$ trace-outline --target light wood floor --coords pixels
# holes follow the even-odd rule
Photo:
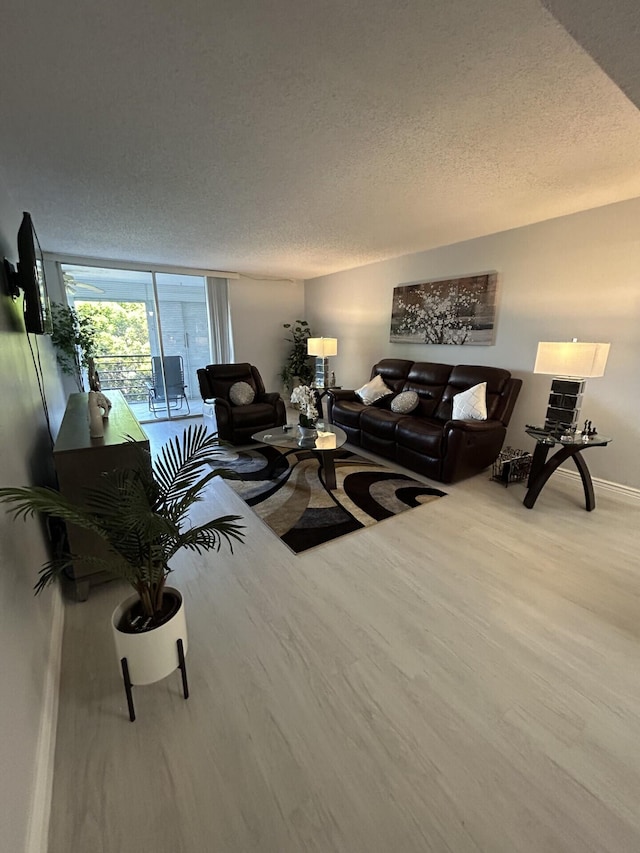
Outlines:
[[[190,635],[188,662],[192,698],[183,701],[177,672],[161,683],[134,690],[138,720],[130,724],[110,634],[109,615],[128,589],[112,583],[96,589],[87,603],[67,605],[50,853],[427,853],[637,853],[640,849],[640,573],[637,561],[639,503],[596,490],[597,509],[589,515],[582,507],[580,483],[555,475],[532,511],[522,507],[523,485],[504,488],[482,475],[447,490],[449,496],[298,556],[292,555],[223,482],[213,484],[204,514],[244,514],[249,537],[234,553],[176,559],[174,579],[185,595]],[[151,440],[164,428],[153,424]]]

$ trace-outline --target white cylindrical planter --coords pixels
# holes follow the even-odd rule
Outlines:
[[[142,633],[126,633],[116,628],[123,616],[139,598],[134,594],[118,605],[112,615],[112,626],[118,662],[123,658],[127,659],[129,675],[132,685],[141,685],[148,684],[161,680],[179,667],[179,661],[177,643],[178,639],[182,639],[185,657],[187,652],[188,644],[184,604],[181,593],[176,588],[166,587],[165,591],[176,595],[180,602],[178,610],[169,621],[158,627]]]

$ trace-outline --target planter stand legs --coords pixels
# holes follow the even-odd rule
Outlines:
[[[130,721],[134,722],[136,718],[132,691],[133,685],[130,678],[127,657],[122,657],[121,662],[122,673],[126,696]],[[177,647],[179,663],[178,666],[181,672],[183,695],[185,700],[189,698],[189,691],[187,678],[186,661],[184,653],[183,642],[180,637],[177,641]]]
[[[181,672],[182,679],[183,693],[185,700],[189,698],[189,692],[187,678],[186,664],[183,647],[183,642],[180,637],[177,641],[177,646],[179,661],[179,668]]]
[[[130,679],[128,665],[126,657],[121,658],[121,665],[129,713],[129,717],[131,722],[135,721],[135,712],[132,693],[132,684]]]

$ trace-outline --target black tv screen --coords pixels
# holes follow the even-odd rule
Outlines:
[[[18,285],[24,292],[24,315],[26,331],[37,334],[50,334],[52,330],[50,309],[45,276],[43,257],[39,242],[29,213],[24,212],[17,239],[19,260],[18,265]]]

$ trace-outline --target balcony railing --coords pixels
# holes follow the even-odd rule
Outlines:
[[[149,393],[148,388],[152,382],[151,355],[134,355],[96,356],[96,367],[99,373],[101,389],[105,391],[112,389],[121,390],[128,402],[140,402],[147,401]]]

